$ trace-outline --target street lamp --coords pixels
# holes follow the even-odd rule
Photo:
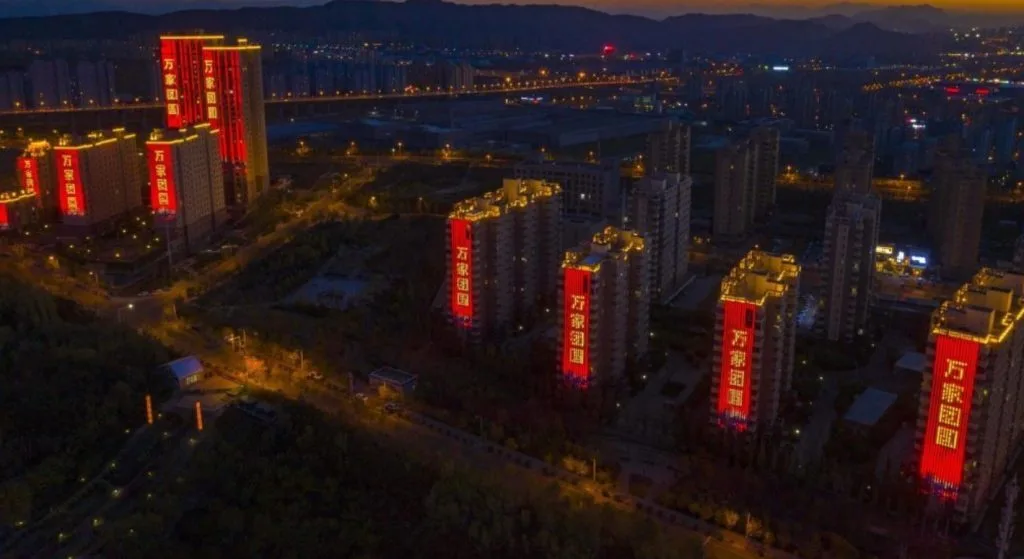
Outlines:
[[[134,309],[133,303],[129,303],[129,304],[123,307],[119,307],[117,310],[117,319],[118,323],[123,323],[122,315],[122,311],[126,310],[130,311]]]

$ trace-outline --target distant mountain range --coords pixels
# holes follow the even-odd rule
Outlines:
[[[295,36],[316,36],[352,32],[440,47],[517,48],[536,50],[596,51],[607,42],[628,50],[657,50],[680,49],[696,52],[749,53],[770,53],[782,56],[805,56],[811,54],[828,57],[875,56],[882,58],[932,54],[938,38],[888,31],[872,23],[843,16],[800,20],[780,20],[754,15],[710,15],[694,14],[672,17],[659,21],[634,15],[614,15],[578,7],[547,5],[464,5],[431,0],[410,0],[404,3],[351,0],[336,0],[325,5],[302,8],[246,8],[235,10],[190,10],[155,16],[120,12],[0,20],[0,37],[29,39],[50,38],[101,39],[160,32],[203,29],[235,34],[257,31],[278,32]]]

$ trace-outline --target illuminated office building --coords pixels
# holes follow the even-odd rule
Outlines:
[[[157,130],[152,133],[146,147],[150,193],[150,206],[154,215],[154,227],[159,231],[166,232],[175,251],[192,252],[204,243],[217,226],[226,220],[225,198],[223,192],[224,184],[219,153],[219,130],[212,130],[208,122],[189,128],[170,131]]]
[[[1024,274],[982,269],[934,312],[927,348],[928,364],[923,374],[918,414],[916,446],[920,458],[919,472],[928,489],[949,504],[953,511],[963,520],[976,520],[989,500],[996,497],[1007,468],[1013,459],[1024,428],[1024,365],[1021,355],[1024,350],[1024,331],[1018,327],[1024,312]]]
[[[59,215],[64,227],[100,231],[112,225],[112,221],[142,207],[143,170],[136,135],[120,128],[112,131],[94,132],[80,138],[69,136],[62,137],[53,149],[54,154]]]
[[[721,294],[716,312],[711,397],[712,422],[741,430],[773,423],[778,416],[781,396],[791,388],[799,291],[800,268],[792,255],[773,254],[755,250],[747,254],[722,281]]]
[[[447,310],[452,323],[474,340],[497,335],[524,324],[542,302],[550,300],[557,288],[560,251],[560,227],[559,222],[561,191],[558,185],[537,180],[504,179],[502,189],[457,203],[448,220],[448,243],[446,287],[449,296]]]
[[[623,380],[628,366],[646,355],[648,347],[650,294],[649,253],[643,237],[634,232],[609,227],[594,237],[592,243],[566,253],[563,261],[559,316],[560,320],[559,369],[564,380],[573,387],[586,388],[594,384],[615,385]]]
[[[220,44],[225,38],[221,35],[169,35],[160,37],[160,47],[159,60],[166,117],[166,128],[177,129],[198,124],[206,120],[203,60],[203,50],[205,46]]]
[[[228,206],[240,211],[248,207],[269,188],[269,170],[261,58],[261,47],[240,39],[235,46],[203,46],[203,77],[206,119],[214,129],[220,129],[220,151],[224,169],[226,202]]]

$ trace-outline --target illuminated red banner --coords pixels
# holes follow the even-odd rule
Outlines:
[[[167,127],[173,129],[183,128],[184,122],[182,114],[181,93],[182,61],[179,55],[179,41],[165,39],[161,40],[161,73],[165,102]]]
[[[719,389],[717,407],[718,414],[727,422],[736,422],[743,429],[750,418],[751,398],[751,377],[753,353],[755,338],[755,320],[757,307],[755,304],[735,301],[724,301],[724,321],[721,345],[721,362],[719,374]]]
[[[172,149],[170,145],[162,144],[147,144],[150,187],[150,196],[151,206],[154,214],[172,218],[177,214],[176,184],[172,170]]]
[[[220,116],[219,111],[219,104],[217,90],[217,84],[214,53],[204,49],[203,56],[203,87],[206,115],[206,119],[210,124],[212,129],[218,129]]]
[[[980,345],[976,342],[940,334],[936,339],[930,402],[920,470],[921,476],[932,483],[937,491],[949,497],[954,496],[962,481],[969,420]]]
[[[203,122],[205,118],[203,99],[203,46],[206,40],[198,37],[161,38],[160,60],[162,84],[164,95],[168,129],[176,129],[193,125]]]
[[[450,219],[451,267],[451,295],[450,306],[451,314],[459,325],[467,327],[471,325],[473,314],[473,298],[472,225],[469,221],[462,219]]]
[[[18,157],[17,164],[21,181],[20,181],[23,189],[34,193],[38,196],[40,193],[40,186],[38,160],[34,157],[28,156]]]
[[[564,377],[574,385],[586,387],[590,379],[589,349],[590,343],[590,320],[591,286],[592,273],[587,270],[575,268],[564,268],[563,330],[562,351],[563,355],[562,372]]]
[[[10,221],[9,216],[8,209],[6,204],[0,204],[0,230],[6,230],[10,229]]]
[[[66,216],[84,216],[86,211],[80,163],[80,150],[59,147],[55,149],[59,173],[58,178],[59,192],[58,196],[61,215]]]

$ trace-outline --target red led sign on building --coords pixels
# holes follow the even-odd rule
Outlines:
[[[966,440],[980,345],[974,341],[940,334],[936,339],[930,404],[924,440],[920,471],[921,477],[932,483],[936,491],[947,497],[953,497],[961,484],[965,459]]]
[[[564,278],[562,372],[566,380],[575,386],[586,387],[590,379],[590,362],[589,358],[590,328],[591,284],[592,275],[590,271],[576,268],[564,268]]]
[[[451,314],[459,325],[470,327],[473,316],[473,298],[472,225],[467,219],[450,219],[451,265],[451,291],[450,306]]]
[[[721,347],[721,363],[717,409],[718,414],[727,422],[735,422],[738,428],[744,429],[750,416],[751,400],[751,376],[755,331],[754,324],[757,308],[755,304],[727,300],[724,304],[724,322]]]
[[[59,174],[58,179],[58,196],[61,215],[66,216],[84,216],[86,211],[82,181],[80,162],[80,150],[64,148],[55,148]]]
[[[162,38],[160,52],[161,78],[163,87],[168,128],[176,129],[204,122],[203,103],[203,89],[200,79],[204,39],[196,37],[181,37],[177,38]]]
[[[8,209],[6,204],[0,204],[0,230],[6,230],[10,229],[10,221],[9,216]]]
[[[17,164],[23,189],[33,192],[38,196],[40,192],[39,170],[38,161],[35,157],[24,156],[18,158]]]
[[[147,148],[151,204],[154,214],[163,216],[172,219],[177,215],[177,205],[176,186],[172,170],[172,151],[171,146],[163,144],[149,144]]]
[[[209,51],[203,51],[203,86],[204,98],[206,109],[206,119],[214,130],[219,129],[219,106],[216,83],[216,78],[214,54]]]
[[[207,117],[213,127],[221,129],[220,150],[222,159],[227,162],[244,165],[248,162],[246,131],[246,115],[244,111],[243,94],[242,57],[237,49],[206,49],[203,55],[204,87],[206,91]],[[215,103],[210,105],[211,93]]]

